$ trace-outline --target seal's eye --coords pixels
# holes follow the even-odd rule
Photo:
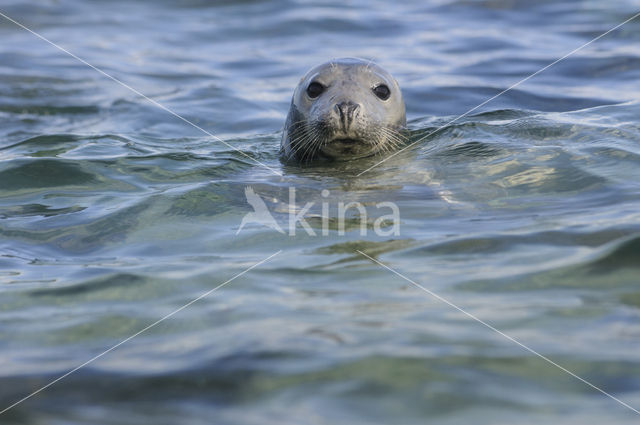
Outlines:
[[[308,96],[311,98],[316,98],[324,91],[325,87],[321,84],[317,82],[313,82],[308,86],[306,91]]]
[[[382,100],[387,100],[390,96],[390,90],[387,85],[383,84],[381,84],[373,88],[373,92],[374,92],[376,96]]]

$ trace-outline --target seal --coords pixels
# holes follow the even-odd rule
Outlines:
[[[389,152],[403,144],[406,139],[406,120],[405,105],[399,85],[388,72],[370,61],[354,58],[341,58],[319,65],[310,70],[300,81],[294,92],[283,132],[281,144],[281,155],[285,161],[307,162],[318,159],[341,160],[351,160]]]

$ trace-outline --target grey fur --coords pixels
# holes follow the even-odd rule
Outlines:
[[[310,70],[301,80],[294,92],[282,137],[281,152],[285,160],[300,162],[308,162],[319,158],[343,160],[349,160],[389,152],[405,142],[406,134],[406,124],[405,105],[398,83],[388,72],[372,62],[354,58],[343,58],[324,63]],[[324,85],[325,89],[315,100],[307,95],[307,88],[313,81]],[[386,84],[392,93],[388,99],[383,100],[376,96],[373,89],[380,84]]]

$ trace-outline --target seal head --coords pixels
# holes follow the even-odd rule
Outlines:
[[[281,152],[285,160],[307,162],[317,159],[350,160],[389,152],[405,142],[406,134],[406,124],[405,105],[398,83],[388,72],[372,62],[353,58],[343,58],[322,64],[310,70],[302,79],[295,90],[283,133],[281,145]]]

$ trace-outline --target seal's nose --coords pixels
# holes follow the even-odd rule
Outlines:
[[[340,118],[341,123],[344,131],[348,130],[352,123],[357,110],[359,109],[360,105],[349,101],[345,101],[336,104],[335,108]]]

